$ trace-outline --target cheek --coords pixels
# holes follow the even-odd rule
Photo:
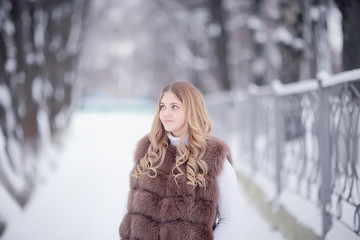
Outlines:
[[[185,113],[183,113],[181,117],[181,124],[182,126],[185,125],[186,119]]]
[[[163,111],[160,111],[159,113],[159,117],[160,121],[162,121],[164,113],[163,115]]]

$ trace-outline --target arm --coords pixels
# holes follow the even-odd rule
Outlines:
[[[234,170],[232,166],[227,159],[226,159],[222,170],[217,178],[217,182],[219,187],[219,200],[218,205],[219,217],[219,221],[214,231],[214,239],[216,240],[229,239],[234,231],[236,227],[238,220],[238,215],[240,214],[239,203],[239,195],[236,175]]]

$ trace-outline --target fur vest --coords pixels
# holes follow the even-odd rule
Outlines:
[[[181,165],[184,175],[177,178],[178,186],[176,184],[171,171],[175,164],[176,148],[169,143],[168,149],[163,164],[158,168],[157,177],[153,178],[144,175],[140,178],[131,177],[130,182],[130,190],[128,200],[128,212],[123,219],[119,229],[121,239],[156,240],[212,240],[217,214],[218,192],[217,177],[221,171],[224,161],[226,158],[232,163],[230,152],[228,147],[225,143],[218,139],[211,137],[207,142],[207,149],[203,160],[208,164],[208,173],[205,177],[206,183],[206,188],[198,187],[194,188],[187,183],[185,166]],[[135,166],[139,163],[141,158],[146,154],[150,142],[147,135],[139,141],[135,154]]]

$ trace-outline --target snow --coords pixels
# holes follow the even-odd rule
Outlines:
[[[79,114],[74,115],[65,150],[61,154],[61,161],[59,167],[45,184],[39,185],[36,193],[30,201],[24,212],[20,213],[9,225],[3,239],[116,239],[118,225],[121,219],[122,204],[125,200],[128,187],[128,177],[132,162],[132,155],[136,142],[146,133],[145,129],[149,129],[151,121],[150,116],[125,115],[113,115]]]
[[[310,12],[310,16],[311,20],[316,21],[318,21],[320,17],[320,11],[318,7],[313,6],[312,8],[311,6]]]
[[[341,239],[352,240],[359,240],[360,237],[358,236],[357,236],[342,224],[334,220],[332,226],[330,230],[327,234],[326,236],[326,240],[337,240]]]
[[[5,109],[9,109],[11,106],[11,97],[10,92],[8,88],[5,84],[1,84],[0,87],[0,103]]]
[[[49,45],[49,50],[53,52],[55,52],[60,48],[61,42],[61,37],[60,35],[56,35],[56,32],[54,37],[53,35],[53,37]],[[55,9],[54,12],[56,11]]]
[[[293,36],[293,35],[289,30],[284,27],[278,27],[275,32],[274,35],[274,39],[277,41],[289,46],[291,46],[295,49],[298,50],[302,50],[304,47],[304,43],[302,39]]]
[[[5,120],[6,125],[4,131],[0,126],[0,172],[5,182],[7,181],[11,184],[11,188],[16,192],[20,192],[28,186],[28,184],[24,178],[18,176],[24,174],[19,172],[23,163],[21,158],[23,157],[20,144],[13,136],[13,130],[15,129],[19,132],[16,126],[15,116],[11,107],[12,106],[11,99],[10,91],[6,85],[0,85],[0,104],[5,111],[6,121]],[[0,204],[1,210],[0,212],[5,216],[8,208],[8,203],[6,206],[4,211],[4,201],[7,201],[8,197],[4,197],[4,195],[8,195],[2,185],[0,183]]]
[[[13,168],[17,174],[18,173],[19,173],[22,168],[22,163],[23,165],[22,158],[22,151],[21,146],[18,140],[13,137],[8,136],[7,141],[7,151],[9,155],[10,157],[11,155],[11,168]],[[12,171],[8,169],[10,171],[4,171],[7,173],[13,172]],[[6,165],[8,164],[3,164]]]
[[[14,215],[18,215],[20,212],[21,211],[19,206],[11,197],[8,193],[7,191],[1,183],[0,188],[0,193],[1,221],[8,222],[13,220],[14,216]],[[3,153],[1,149],[0,150],[0,156],[3,157]],[[1,135],[0,137],[1,139]]]
[[[30,65],[34,64],[35,58],[35,54],[32,52],[27,51],[29,52],[26,54],[25,60],[26,58],[26,62],[29,66]]]
[[[136,113],[128,111],[116,112],[76,112],[71,121],[63,149],[58,155],[60,160],[57,169],[50,175],[46,181],[38,185],[36,191],[23,211],[21,211],[4,198],[1,198],[1,204],[7,203],[12,212],[12,217],[8,213],[4,218],[8,220],[7,228],[3,236],[2,240],[29,239],[50,239],[54,240],[77,239],[97,240],[102,239],[118,239],[118,227],[121,221],[129,187],[129,176],[133,163],[133,154],[138,140],[150,130],[153,115],[144,110]],[[241,211],[239,225],[233,239],[265,239],[280,240],[284,239],[278,231],[274,231],[256,210],[244,192],[243,188],[239,185],[241,198],[239,203]],[[0,194],[2,189],[0,185]]]
[[[2,209],[2,217],[8,224],[2,240],[27,239],[88,239],[118,239],[118,227],[124,214],[129,186],[129,176],[133,163],[133,154],[138,140],[150,130],[153,114],[147,110],[141,109],[135,111],[124,107],[122,111],[77,111],[73,116],[61,148],[56,151],[52,151],[53,147],[48,144],[49,132],[44,121],[46,113],[39,113],[38,120],[44,128],[39,130],[44,137],[42,154],[38,160],[41,164],[38,168],[39,176],[35,193],[24,209],[20,209],[6,193],[2,185],[0,185],[0,205]],[[234,148],[237,146],[230,144],[233,149],[236,170],[241,172],[262,189],[265,195],[265,201],[275,202],[273,211],[277,211],[277,206],[283,206],[300,223],[312,229],[319,236],[321,232],[321,211],[315,204],[284,188],[279,197],[276,193],[276,187],[273,182],[259,172],[254,172],[244,159],[238,159],[240,152]],[[256,208],[248,197],[246,192],[239,181],[240,198],[238,207],[242,210],[239,214],[240,220],[232,239],[262,239],[283,240],[284,238],[279,231],[275,231]],[[354,240],[360,238],[333,218],[333,225],[325,240],[345,239]],[[344,219],[353,219],[347,215],[354,213],[346,206],[342,206]]]
[[[15,32],[15,27],[13,22],[8,20],[5,20],[3,24],[3,30],[9,35],[13,35]]]
[[[8,131],[8,132],[15,128],[16,121],[12,108],[12,100],[9,89],[5,84],[1,84],[0,87],[0,106],[2,106],[6,112],[6,125],[7,129],[4,131]]]
[[[324,87],[328,87],[340,84],[346,82],[350,82],[360,80],[360,69],[353,69],[355,70],[351,70],[343,72],[333,75],[332,76],[328,75],[328,77],[324,78],[322,82],[322,86]]]
[[[55,116],[54,124],[57,130],[58,129],[63,129],[66,125],[67,120],[65,111],[66,111],[65,109],[61,111]]]
[[[278,96],[284,96],[294,94],[307,92],[312,91],[317,91],[319,88],[319,82],[315,79],[311,79],[307,80],[303,80],[299,82],[293,83],[283,84],[278,80],[274,80],[271,84],[274,90]],[[323,88],[334,86],[340,84],[347,82],[352,82],[360,80],[360,69],[355,69],[336,74],[330,76],[328,72],[324,70],[320,71],[317,75],[317,79],[321,79],[321,84]]]
[[[43,84],[43,90],[42,88],[44,95],[44,97],[47,98],[51,96],[53,94],[54,90],[51,84],[49,79],[47,78],[45,78]],[[65,75],[65,81],[67,84],[66,80],[67,78],[66,76],[68,75]]]
[[[41,103],[43,99],[42,94],[42,86],[43,86],[41,77],[38,77],[38,76],[34,78],[32,85],[32,97],[35,102],[39,104]]]
[[[340,10],[336,7],[334,2],[330,0],[330,5],[328,14],[327,15],[327,21],[328,29],[327,33],[329,41],[330,44],[333,49],[338,52],[341,52],[343,48],[343,42],[342,21],[342,16]]]
[[[255,16],[252,16],[248,18],[247,23],[248,27],[253,30],[262,30],[263,28],[263,24],[261,20],[261,19]]]
[[[36,24],[35,23],[34,38],[34,42],[35,46],[39,49],[44,47],[43,46],[45,45],[45,33],[47,22],[47,15],[44,14],[44,11],[41,11],[39,10],[35,12],[35,16],[34,16]]]
[[[293,217],[294,215],[298,222],[302,223],[305,226],[311,229],[319,236],[321,235],[321,213],[318,207],[307,200],[300,197],[296,194],[287,190],[283,190],[280,196],[279,202],[290,212]],[[300,207],[293,207],[295,206],[302,206]]]
[[[299,82],[283,84],[278,80],[274,80],[271,84],[275,92],[278,96],[283,96],[295,94],[298,94],[306,92],[315,91],[319,89],[319,84],[317,80],[312,79],[310,80],[304,80]]]
[[[38,112],[36,117],[39,128],[39,141],[42,152],[40,159],[40,162],[55,162],[56,157],[53,150],[54,150],[53,146],[51,144],[51,135],[49,117],[45,110],[41,109]],[[39,169],[41,170],[37,169],[39,173],[39,178],[44,178],[45,173],[50,173],[46,170],[43,170],[43,168]],[[46,167],[49,165],[47,164],[37,164],[38,167]]]
[[[129,40],[125,40],[118,43],[119,42],[113,43],[111,43],[108,49],[109,54],[115,54],[120,57],[123,58],[129,57],[129,56],[133,54],[136,48],[135,44],[131,41]]]
[[[22,120],[25,116],[26,112],[26,103],[24,102],[20,102],[17,109],[17,112],[20,118],[21,116]]]
[[[279,231],[273,230],[260,213],[255,210],[255,207],[251,201],[245,195],[245,191],[240,184],[240,193],[242,196],[239,203],[241,211],[240,216],[240,223],[237,232],[233,236],[233,240],[238,239],[260,239],[279,240],[283,240],[285,239]]]
[[[265,59],[261,58],[257,58],[254,62],[252,68],[252,72],[254,76],[261,76],[265,74],[266,66]]]
[[[209,23],[208,32],[208,36],[211,38],[215,38],[219,36],[220,36],[221,32],[221,26],[219,24],[215,23],[211,23],[210,25]]]
[[[276,187],[272,181],[271,181],[258,171],[254,173],[250,167],[246,164],[239,162],[236,164],[238,165],[237,169],[241,169],[241,172],[254,182],[258,186],[260,186],[265,195],[265,200],[269,202],[276,200],[274,206],[283,206],[297,221],[299,223],[311,229],[320,237],[322,229],[321,210],[315,204],[304,198],[293,192],[284,188],[279,196],[276,195]],[[357,240],[360,238],[336,219],[332,219],[332,226],[325,238],[327,240],[337,240],[342,239],[353,240]],[[343,203],[343,221],[348,220],[347,224],[352,227],[352,224],[354,209]],[[271,239],[271,238],[249,238],[247,239]]]
[[[8,58],[6,61],[5,65],[5,69],[7,73],[11,73],[15,71],[17,67],[17,63],[16,59],[12,58]]]
[[[6,180],[8,180],[11,184],[11,186],[15,191],[20,192],[22,189],[26,188],[27,184],[25,180],[17,175],[14,171],[14,167],[16,172],[19,168],[20,160],[19,156],[21,156],[20,153],[20,148],[19,144],[14,140],[16,139],[11,138],[6,141],[8,141],[9,153],[12,158],[11,161],[8,158],[8,154],[6,154],[6,150],[5,145],[6,145],[5,136],[1,128],[0,129],[0,159],[1,173]],[[4,207],[2,203],[3,197],[2,195],[0,198],[0,205],[2,211]],[[11,166],[10,162],[14,165],[15,166]]]
[[[267,34],[266,36],[265,32],[261,31],[256,31],[254,38],[254,41],[257,43],[261,44],[265,44],[267,41]]]

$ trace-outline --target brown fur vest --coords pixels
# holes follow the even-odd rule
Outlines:
[[[216,179],[221,170],[226,156],[231,163],[231,157],[229,149],[225,143],[218,139],[211,137],[207,142],[207,148],[206,153],[203,159],[208,165],[208,173],[205,177],[206,181],[206,189],[202,187],[194,188],[186,183],[186,175],[185,167],[182,169],[185,174],[177,179],[179,187],[175,184],[174,177],[171,172],[175,163],[176,147],[169,145],[163,164],[158,169],[158,174],[154,179],[144,175],[140,178],[131,177],[130,182],[130,189],[128,201],[128,212],[124,217],[119,229],[121,239],[158,240],[213,240],[213,231],[217,214],[218,188]],[[135,154],[135,164],[137,165],[142,157],[145,155],[150,144],[148,136],[146,136],[139,141]]]

